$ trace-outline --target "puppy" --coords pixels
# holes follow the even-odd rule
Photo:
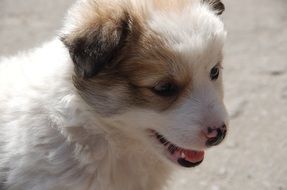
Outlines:
[[[203,161],[205,148],[220,144],[227,132],[228,120],[223,100],[222,73],[222,50],[226,33],[219,16],[224,10],[223,4],[217,0],[80,0],[71,9],[66,19],[64,27],[58,37],[40,48],[21,54],[15,57],[2,59],[0,69],[0,190],[161,190],[170,174],[177,167],[195,167]]]

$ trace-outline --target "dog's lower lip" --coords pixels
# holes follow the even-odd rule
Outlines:
[[[168,141],[164,136],[153,130],[150,130],[152,133],[162,145],[164,145],[165,150],[166,148],[167,156],[168,158],[175,163],[176,163],[183,167],[193,167],[197,166],[203,161],[204,157],[204,151],[200,151],[185,149],[177,146]]]
[[[194,162],[190,162],[182,158],[179,158],[177,161],[181,166],[186,167],[194,167],[200,165],[198,164],[202,164],[200,163],[204,160],[202,160],[198,162],[192,163]]]

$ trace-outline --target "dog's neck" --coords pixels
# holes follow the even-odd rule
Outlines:
[[[157,154],[144,142],[123,130],[122,126],[117,126],[113,123],[105,122],[105,119],[95,116],[96,114],[90,111],[90,109],[81,99],[77,94],[73,96],[69,95],[70,99],[64,110],[61,121],[58,125],[58,128],[72,149],[73,154],[78,162],[76,163],[82,167],[86,168],[87,172],[81,172],[85,175],[82,187],[88,185],[87,189],[112,190],[116,189],[121,190],[130,190],[161,189],[161,186],[164,185],[170,173],[170,169],[168,165],[160,160]],[[71,115],[63,115],[68,113]],[[96,176],[101,176],[100,179]]]

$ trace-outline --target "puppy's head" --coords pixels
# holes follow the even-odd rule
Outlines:
[[[84,0],[78,2],[69,14],[68,23],[64,30],[62,39],[69,51],[75,67],[74,83],[80,95],[102,118],[120,128],[127,129],[149,141],[157,152],[182,166],[187,167],[198,165],[203,159],[205,148],[219,144],[224,138],[226,133],[228,120],[223,101],[222,78],[222,49],[226,33],[218,15],[224,10],[223,4],[218,0],[153,0],[149,1],[133,0]]]

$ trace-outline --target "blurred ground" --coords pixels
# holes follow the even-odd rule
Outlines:
[[[223,18],[229,33],[225,50],[226,54],[224,70],[225,76],[226,103],[231,116],[230,131],[228,138],[224,144],[208,151],[204,163],[194,169],[176,173],[175,180],[171,185],[172,190],[188,189],[201,190],[287,190],[287,69],[287,0],[225,0],[226,9]],[[74,0],[0,0],[0,40],[1,44],[0,55],[11,55],[21,50],[37,46],[53,37],[61,25],[66,10]]]

